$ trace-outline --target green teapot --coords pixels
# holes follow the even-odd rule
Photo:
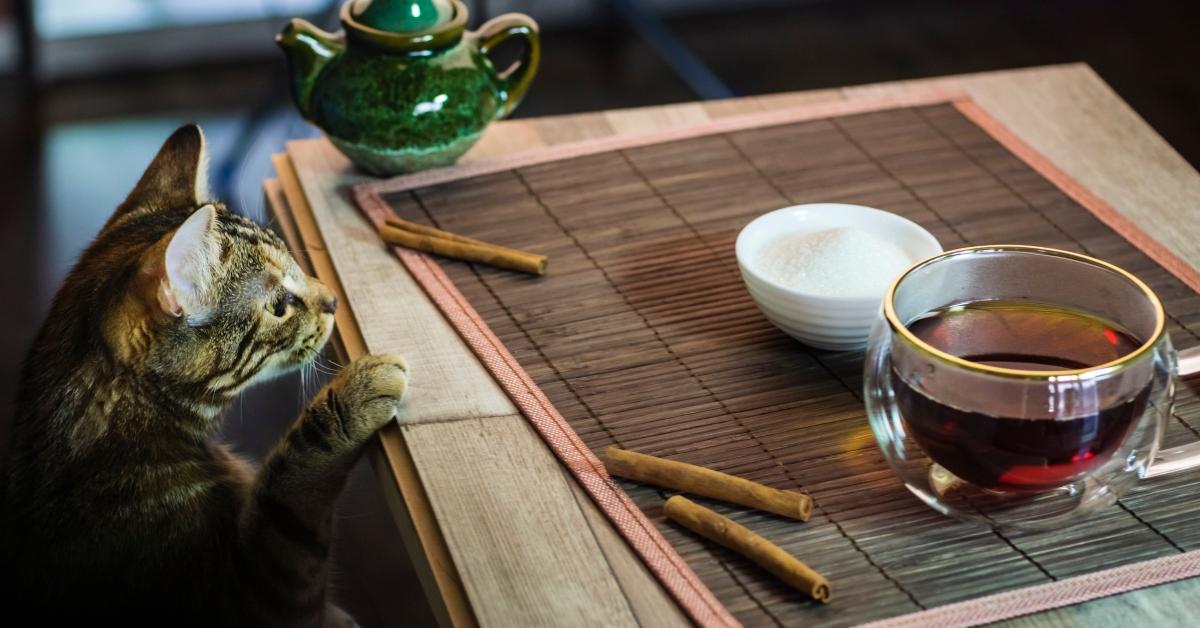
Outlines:
[[[507,117],[523,98],[537,70],[541,51],[537,24],[527,16],[515,13],[498,16],[474,31],[464,31],[469,13],[461,0],[348,0],[341,8],[342,31],[330,34],[301,19],[293,19],[275,39],[288,57],[294,101],[305,118],[323,130],[333,144],[362,169],[376,175],[393,175],[452,164],[479,139],[490,121]],[[497,72],[487,55],[490,50],[511,36],[523,38],[525,45],[520,59],[504,72]]]

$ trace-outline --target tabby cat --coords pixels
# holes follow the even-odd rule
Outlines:
[[[397,414],[407,383],[407,366],[398,356],[369,356],[353,362],[319,393],[258,470],[212,440],[230,400],[252,383],[299,366],[318,354],[331,332],[336,301],[329,289],[302,272],[276,235],[207,198],[203,133],[193,124],[176,130],[67,277],[25,362],[5,473],[1,569],[6,573],[4,616],[33,618],[42,626],[62,619],[113,620],[115,624],[301,626],[353,625],[353,620],[328,602],[327,583],[333,505],[369,436]]]

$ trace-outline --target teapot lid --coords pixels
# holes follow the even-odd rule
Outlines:
[[[468,11],[462,0],[347,0],[341,11],[341,19],[348,38],[387,52],[411,54],[422,54],[452,45],[460,39],[466,25]]]
[[[350,13],[360,24],[383,31],[401,33],[412,33],[430,30],[451,20],[455,12],[454,8],[450,0],[356,0],[351,3]]]

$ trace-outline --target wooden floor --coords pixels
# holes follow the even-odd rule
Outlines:
[[[1194,72],[1200,44],[1194,34],[1200,13],[1195,3],[1067,0],[1052,3],[1006,0],[896,2],[884,0],[794,3],[765,11],[669,18],[669,25],[739,94],[753,94],[1068,61],[1086,61],[1194,165],[1200,163],[1200,73]],[[4,433],[21,359],[66,268],[129,189],[169,129],[186,120],[200,120],[214,137],[216,186],[234,207],[261,216],[257,185],[270,172],[269,155],[282,147],[282,139],[311,133],[288,110],[280,59],[162,75],[120,76],[56,86],[35,95],[0,80],[0,265],[5,307],[0,310],[0,400],[0,438]],[[518,116],[532,116],[689,100],[695,97],[652,52],[623,26],[603,24],[592,30],[546,33],[543,72]],[[343,503],[338,572],[342,599],[366,627],[394,624],[402,618],[418,626],[429,621],[371,477],[360,469]],[[302,397],[297,379],[287,378],[252,391],[230,414],[228,434],[245,452],[260,455],[294,417]]]

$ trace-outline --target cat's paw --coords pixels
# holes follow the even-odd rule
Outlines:
[[[355,443],[363,441],[398,414],[400,410],[400,404],[408,388],[408,365],[401,356],[384,354],[365,356],[356,360],[344,369],[329,385],[330,402],[342,431]]]

